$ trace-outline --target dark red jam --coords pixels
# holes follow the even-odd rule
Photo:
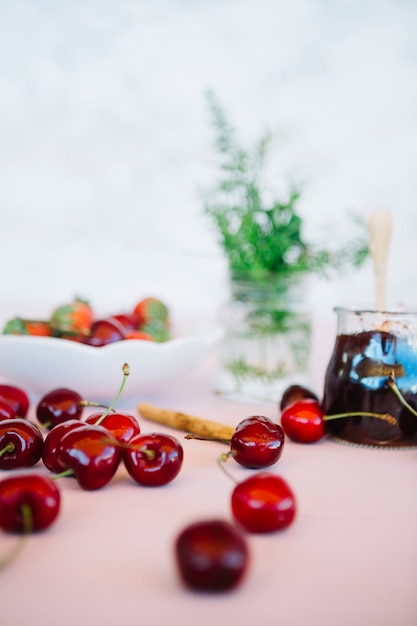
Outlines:
[[[406,340],[387,332],[377,331],[368,331],[356,334],[346,335],[342,334],[337,337],[333,353],[326,372],[323,402],[325,413],[329,415],[350,412],[370,412],[380,414],[388,413],[398,420],[398,425],[394,426],[380,419],[363,415],[326,421],[327,432],[337,438],[356,444],[391,447],[417,447],[417,418],[401,401],[388,384],[390,374],[394,376],[395,383],[404,398],[413,408],[417,409],[417,347]]]

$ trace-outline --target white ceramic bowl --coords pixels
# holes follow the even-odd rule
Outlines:
[[[159,390],[163,391],[163,385],[185,374],[200,363],[220,338],[221,330],[213,328],[203,334],[186,337],[178,337],[163,343],[140,340],[128,340],[117,342],[101,347],[94,347],[62,339],[46,337],[5,335],[0,336],[0,382],[18,385],[30,395],[42,395],[58,387],[67,387],[75,390],[89,401],[111,401],[117,393],[123,378],[122,368],[125,362],[130,366],[130,374],[126,382],[121,399],[137,397],[144,393]]]

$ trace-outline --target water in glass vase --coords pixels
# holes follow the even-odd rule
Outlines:
[[[222,311],[221,320],[225,333],[224,339],[220,348],[220,366],[215,378],[215,391],[236,399],[248,400],[278,401],[286,387],[293,383],[308,384],[308,372],[311,326],[309,315],[302,306],[303,290],[297,282],[290,286],[281,282],[261,286],[251,283],[232,283],[231,299]]]

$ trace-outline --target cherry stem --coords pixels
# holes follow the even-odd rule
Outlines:
[[[115,441],[107,437],[104,437],[100,440],[104,443],[111,445],[116,445],[123,449],[134,450],[139,452],[143,454],[150,460],[155,458],[156,454],[154,450],[148,449],[143,447],[128,443],[124,443],[120,441]]]
[[[20,537],[17,542],[13,545],[11,549],[0,561],[0,570],[4,569],[18,557],[24,546],[28,537],[33,531],[33,521],[32,512],[30,506],[26,504],[22,504],[21,509],[22,519],[23,523],[22,532]]]
[[[6,454],[9,453],[13,453],[15,450],[15,445],[11,442],[9,442],[4,448],[0,450],[0,458]]]
[[[96,407],[108,409],[108,405],[105,405],[101,403],[86,400],[82,400],[79,402],[79,406],[82,407]]]
[[[104,419],[113,409],[113,408],[119,399],[123,391],[127,378],[130,374],[130,370],[129,366],[126,362],[122,368],[123,373],[123,377],[121,385],[117,394],[113,401],[103,414],[101,415],[95,423],[95,425],[101,424]]]
[[[51,478],[54,480],[65,477],[74,475],[74,471],[70,468],[67,469],[62,471],[62,472],[54,474]]]
[[[332,415],[326,415],[322,417],[324,421],[346,417],[357,416],[368,416],[377,418],[386,421],[392,425],[398,426],[398,420],[388,413],[384,414],[381,414],[369,412],[353,412],[349,413],[344,413]],[[388,375],[387,384],[394,393],[402,405],[408,409],[413,415],[417,417],[417,410],[413,406],[408,403],[400,391],[395,381],[393,371]]]
[[[132,445],[127,444],[122,446],[128,449],[137,451],[142,454],[146,456],[149,460],[153,460],[155,458],[156,454],[155,450],[149,449],[143,447]]]
[[[217,457],[217,461],[219,466],[225,475],[230,479],[236,484],[240,483],[239,482],[229,471],[225,465],[228,459],[231,455],[231,454],[230,450],[228,453],[223,453]]]
[[[387,382],[389,386],[394,393],[402,404],[415,416],[417,417],[417,412],[404,398],[395,382],[394,377],[392,374],[390,374]]]
[[[230,444],[231,440],[231,439],[224,438],[210,437],[206,437],[200,436],[190,433],[184,436],[184,438],[188,440],[196,440],[209,441],[213,441],[228,444]]]
[[[329,421],[342,418],[349,417],[361,416],[372,417],[385,421],[394,426],[398,425],[398,420],[388,413],[383,414],[371,412],[363,411],[358,411],[354,412],[350,412],[330,415],[323,415],[323,421]]]

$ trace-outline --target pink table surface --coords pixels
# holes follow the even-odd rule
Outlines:
[[[417,626],[417,450],[392,451],[357,448],[325,440],[309,446],[286,442],[282,459],[270,470],[287,478],[298,498],[298,513],[295,523],[284,532],[267,535],[247,535],[251,554],[250,568],[242,585],[235,591],[215,596],[190,592],[180,584],[173,555],[173,545],[178,532],[191,521],[217,517],[230,519],[229,502],[233,484],[218,468],[216,458],[226,448],[219,443],[184,440],[184,466],[174,482],[162,488],[141,488],[130,479],[122,466],[109,486],[97,492],[83,492],[72,478],[60,479],[62,510],[57,523],[45,532],[31,537],[17,559],[0,574],[0,625],[5,626],[72,626],[130,624],[149,626],[213,626],[223,624],[234,626],[394,626]],[[185,378],[142,400],[233,425],[255,412],[277,419],[277,409],[272,404],[235,402],[212,394],[210,382],[212,363],[207,361]],[[142,432],[170,432],[182,440],[183,434],[141,419]],[[247,477],[252,472],[229,460],[229,468],[237,479]],[[16,539],[1,532],[0,553],[4,554]],[[136,406],[122,407],[136,412]]]

